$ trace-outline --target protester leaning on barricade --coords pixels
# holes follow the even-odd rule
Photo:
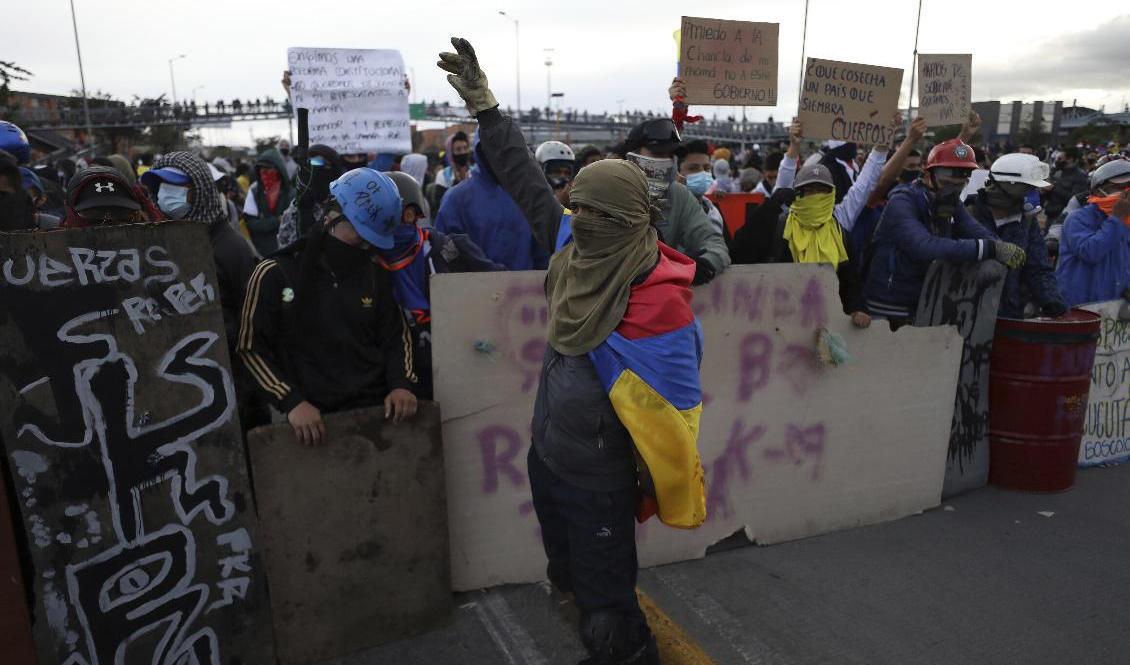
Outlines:
[[[267,400],[286,417],[303,445],[319,445],[326,434],[320,413],[384,404],[386,416],[398,421],[415,414],[416,406],[412,336],[395,301],[391,275],[373,262],[375,250],[394,247],[394,227],[400,223],[400,199],[395,184],[386,176],[365,167],[348,171],[330,185],[331,199],[319,227],[258,265],[250,277],[241,313],[237,352]],[[367,194],[371,205],[363,208],[356,203],[358,193]]]
[[[770,233],[768,225],[735,234],[735,246],[756,243],[768,247],[767,262],[823,263],[833,266],[837,275],[842,308],[857,327],[870,326],[870,318],[864,310],[858,261],[850,242],[846,242],[857,218],[874,189],[884,165],[889,146],[877,144],[869,155],[864,167],[848,188],[840,203],[836,203],[836,189],[835,178],[823,162],[807,164],[797,171],[804,129],[798,120],[790,128],[790,144],[777,178],[775,190],[793,190],[793,199],[780,201],[788,207],[784,223],[774,224]],[[897,112],[892,119],[889,131],[892,137],[901,120]]]
[[[493,163],[483,159],[484,147],[480,139],[475,145],[476,162],[471,175],[445,194],[433,223],[436,230],[450,234],[465,234],[493,262],[501,264],[508,270],[523,270],[542,269],[547,266],[549,255],[536,241],[531,232],[518,200],[514,198],[500,185]],[[539,167],[538,181],[543,186],[548,186],[544,173]],[[523,152],[529,157],[529,152],[523,143]]]
[[[646,461],[656,488],[677,487],[687,491],[674,498],[660,490],[658,508],[663,521],[693,528],[705,520],[705,500],[696,445],[697,417],[701,396],[697,369],[701,354],[702,334],[690,307],[690,282],[697,269],[691,260],[661,243],[653,223],[658,216],[648,191],[652,185],[638,165],[622,160],[601,160],[579,171],[571,194],[577,216],[566,219],[515,123],[501,114],[469,42],[452,38],[457,54],[442,53],[440,66],[479,124],[483,157],[524,210],[535,238],[547,251],[558,247],[562,224],[570,224],[573,236],[553,257],[545,284],[549,309],[548,343],[535,401],[532,444],[527,462],[534,506],[548,560],[547,577],[561,591],[572,592],[580,613],[580,638],[591,656],[585,663],[658,664],[658,650],[634,592],[638,572],[633,523],[639,483],[636,455]],[[635,391],[618,391],[618,376],[627,376],[641,359],[680,391],[678,397],[642,381]],[[655,354],[636,342],[657,334],[665,334],[664,354]],[[653,466],[649,451],[663,447],[665,464]]]
[[[1055,273],[1048,258],[1044,237],[1028,198],[1030,194],[1051,185],[1046,179],[1049,173],[1048,165],[1033,155],[1014,153],[1000,157],[992,164],[986,185],[976,194],[972,212],[985,227],[1003,240],[1016,245],[1025,251],[1026,261],[1022,268],[1009,271],[1002,292],[998,316],[1010,318],[1030,318],[1041,315],[1054,317],[1063,315],[1067,310],[1057,285]]]
[[[976,166],[971,148],[959,139],[950,139],[935,146],[929,154],[922,179],[894,189],[875,231],[867,258],[864,293],[867,310],[874,317],[887,319],[893,329],[913,322],[924,280],[932,260],[960,263],[997,259],[1010,268],[1017,268],[1024,263],[1024,250],[1011,243],[1001,241],[972,217],[960,201],[960,194]]]
[[[1070,214],[1064,222],[1056,272],[1060,289],[1069,306],[1124,297],[1130,287],[1130,160],[1115,160],[1098,167],[1090,177],[1088,204]]]
[[[245,224],[250,238],[258,253],[264,257],[278,249],[278,234],[282,214],[290,204],[294,196],[294,188],[287,174],[286,166],[280,152],[274,148],[269,148],[258,156],[255,163],[255,180],[247,194],[243,211]]]
[[[427,219],[427,205],[420,187],[412,177],[402,172],[385,173],[395,183],[402,202],[401,222],[392,231],[393,247],[377,250],[377,263],[392,274],[395,300],[405,312],[405,319],[412,333],[415,367],[419,382],[415,393],[420,399],[433,399],[430,288],[432,275],[456,272],[504,271],[506,266],[492,261],[464,234],[447,234],[432,228]]]

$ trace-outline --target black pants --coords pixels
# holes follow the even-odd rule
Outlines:
[[[575,593],[575,602],[581,613],[580,631],[582,640],[597,662],[620,662],[641,651],[652,638],[635,593],[638,570],[634,526],[635,489],[629,488],[608,492],[594,492],[575,487],[560,479],[545,465],[531,446],[528,458],[528,470],[534,507],[541,527],[542,538],[548,561],[548,576],[557,588]]]

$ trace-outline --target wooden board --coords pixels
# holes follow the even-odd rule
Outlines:
[[[957,264],[934,261],[927,272],[915,321],[918,326],[955,325],[963,338],[960,372],[955,398],[943,498],[981,487],[987,483],[989,466],[989,376],[993,336],[1006,269],[997,261]]]
[[[439,407],[424,401],[413,420],[395,425],[384,419],[382,407],[325,415],[329,441],[317,448],[299,446],[289,424],[258,428],[249,433],[249,442],[262,532],[264,537],[279,660],[285,665],[319,662],[431,629],[446,620],[452,608],[443,461]]]
[[[39,662],[81,665],[177,662],[267,664],[274,662],[271,622],[210,245],[206,227],[196,221],[0,236],[0,427],[35,570],[35,636]]]

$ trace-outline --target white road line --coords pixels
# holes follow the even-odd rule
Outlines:
[[[710,595],[693,589],[683,574],[657,568],[650,571],[659,582],[665,586],[681,601],[686,604],[699,619],[710,628],[736,653],[749,665],[786,665],[787,661],[770,646],[755,636],[756,626],[745,626]]]
[[[510,665],[548,665],[548,660],[538,649],[534,641],[517,620],[509,605],[500,593],[487,591],[480,594],[474,608],[480,621],[499,650],[503,654]]]

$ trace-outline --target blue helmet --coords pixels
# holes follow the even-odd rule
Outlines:
[[[345,216],[364,240],[378,249],[391,249],[394,244],[393,232],[401,221],[402,211],[402,200],[396,185],[387,175],[367,167],[362,167],[346,172],[330,184],[330,193],[337,202]]]
[[[10,153],[17,159],[18,163],[23,164],[27,163],[30,159],[30,145],[26,135],[17,125],[8,121],[0,121],[0,149]]]

